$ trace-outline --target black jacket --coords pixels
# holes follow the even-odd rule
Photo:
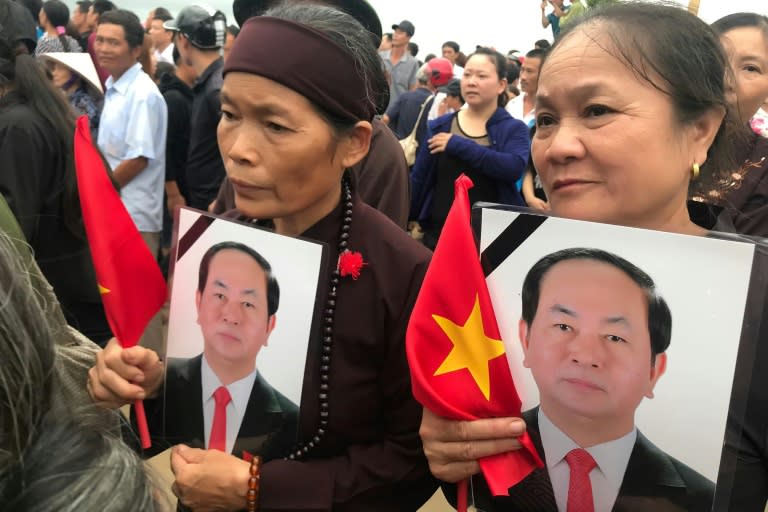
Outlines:
[[[166,147],[166,168],[165,181],[176,181],[181,192],[188,204],[190,200],[186,179],[186,170],[190,138],[190,124],[192,108],[193,92],[191,88],[173,74],[167,73],[161,77],[159,89],[165,99],[168,111],[168,129]]]
[[[144,455],[152,456],[176,444],[183,443],[196,448],[205,448],[201,369],[202,355],[189,359],[169,359],[165,387],[160,392],[160,398],[144,400],[149,430],[152,437],[152,446]],[[298,423],[298,406],[272,387],[258,372],[257,374],[232,453],[243,459],[243,451],[253,456],[260,455],[266,461],[287,455],[295,443]]]
[[[217,128],[220,117],[220,91],[223,84],[223,59],[220,58],[210,65],[200,77],[193,89],[194,93],[190,124],[191,128],[186,173],[186,181],[190,197],[188,205],[205,211],[215,198],[226,174],[217,141]]]

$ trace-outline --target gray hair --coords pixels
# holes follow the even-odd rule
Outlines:
[[[55,367],[62,362],[56,358],[54,329],[49,319],[52,305],[39,290],[43,280],[29,252],[24,251],[23,241],[12,238],[0,229],[0,502],[3,510],[48,511],[110,510],[116,512],[154,511],[155,506],[150,485],[140,460],[120,439],[102,428],[104,418],[93,404],[70,404],[53,413],[52,390],[59,384],[55,376]]]
[[[0,230],[0,468],[14,463],[35,434],[35,427],[49,408],[55,358],[53,334],[45,313],[46,306],[42,297],[35,292],[31,273],[32,262],[22,256],[8,235]]]
[[[327,6],[301,3],[297,4],[291,4],[285,3],[268,10],[265,15],[283,19],[306,25],[322,33],[345,49],[355,63],[355,69],[351,69],[346,72],[359,74],[363,79],[366,88],[362,93],[368,102],[375,106],[376,112],[385,112],[389,99],[389,88],[384,72],[382,60],[372,46],[370,32],[351,16],[339,10]]]
[[[39,434],[25,452],[21,461],[3,471],[0,480],[0,500],[5,510],[22,510],[28,512],[45,512],[49,511],[66,512],[105,510],[112,512],[151,512],[161,509],[153,496],[153,488],[146,474],[141,459],[118,437],[94,426],[90,426],[87,418],[62,418],[51,414],[42,422]]]
[[[429,84],[429,82],[431,75],[431,70],[428,64],[424,63],[418,70],[416,74],[416,79],[419,84],[425,85]]]

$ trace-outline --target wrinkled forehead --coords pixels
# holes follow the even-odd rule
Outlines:
[[[665,84],[654,68],[651,61],[654,57],[648,54],[645,42],[640,39],[630,30],[626,30],[619,23],[597,20],[582,25],[567,33],[553,48],[541,66],[538,87],[546,89],[551,79],[563,80],[562,72],[569,75],[581,72],[588,74],[595,74],[598,70],[617,78],[625,74],[632,75],[634,80],[651,81],[656,88],[665,88]]]
[[[573,62],[581,58],[603,58],[612,56],[616,49],[611,36],[611,31],[605,22],[590,22],[581,25],[566,33],[551,49],[546,59],[544,69],[550,62],[568,61]]]

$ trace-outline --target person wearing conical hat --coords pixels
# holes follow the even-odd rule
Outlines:
[[[55,52],[41,55],[37,57],[46,64],[52,78],[53,84],[64,92],[76,115],[86,115],[89,120],[90,129],[93,134],[97,134],[100,116],[103,105],[103,90],[95,67],[89,55],[85,53],[65,53]]]

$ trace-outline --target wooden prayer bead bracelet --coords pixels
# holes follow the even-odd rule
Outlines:
[[[261,456],[254,456],[251,461],[250,470],[250,475],[248,483],[247,502],[247,508],[248,512],[256,512],[257,508],[260,488],[260,474]]]

